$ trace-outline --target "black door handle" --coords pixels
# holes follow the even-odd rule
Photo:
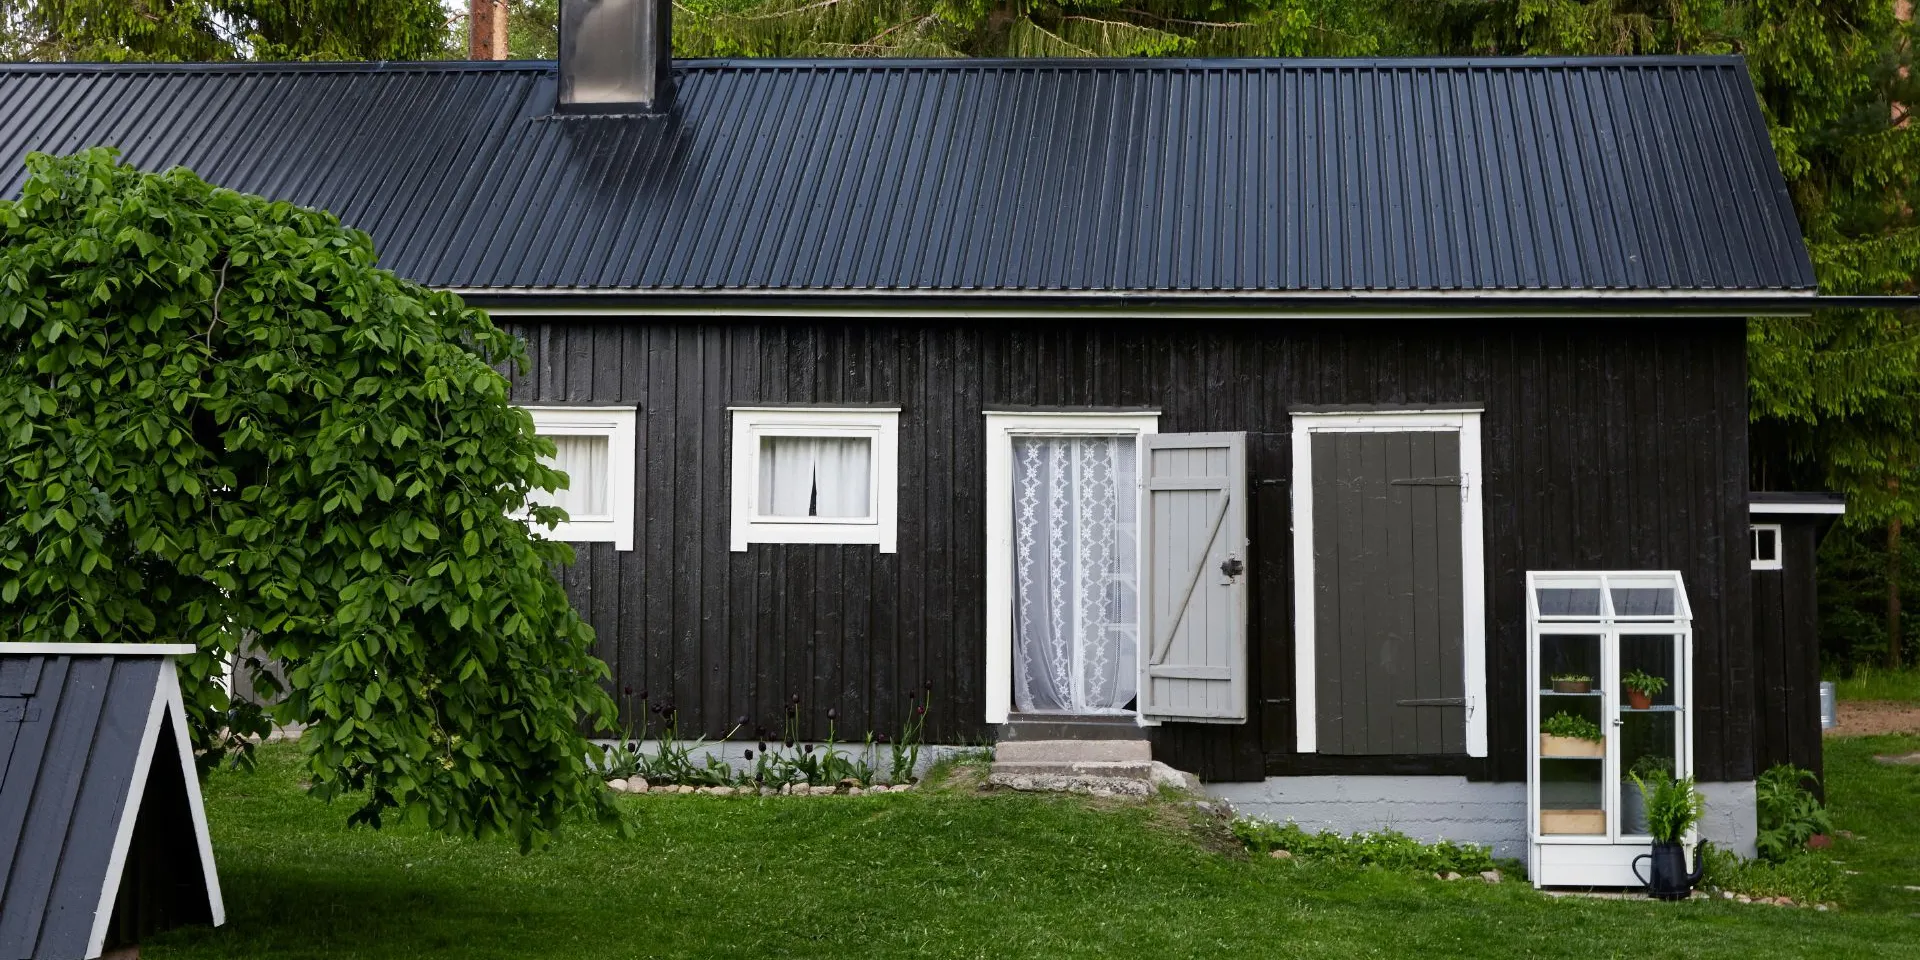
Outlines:
[[[1238,557],[1228,557],[1220,566],[1221,573],[1228,578],[1238,577],[1245,571],[1244,563]]]

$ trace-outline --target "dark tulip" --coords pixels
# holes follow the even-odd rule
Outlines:
[[[910,701],[916,700],[918,695],[917,691],[909,691],[908,696]]]
[[[889,736],[884,733],[877,735],[877,743],[885,744],[889,742]]]
[[[921,706],[916,708],[916,713],[919,715],[923,715],[927,712],[925,706]]]
[[[930,679],[924,682],[924,689],[930,692],[933,688],[933,683]]]
[[[623,691],[625,695],[630,696],[634,693],[633,688],[629,685],[623,686]]]
[[[647,690],[643,688],[638,695],[642,700],[648,699],[649,695]]]
[[[661,709],[660,705],[654,704],[650,704],[648,708],[650,713],[657,714],[661,713]]]
[[[735,727],[744,727],[749,722],[747,717],[743,715],[736,720]]]
[[[748,761],[752,761],[754,757],[754,751],[751,749],[746,749],[744,752],[745,759]]]
[[[832,720],[837,720],[837,709],[830,709],[827,713],[827,719]]]
[[[758,743],[758,749],[763,753],[767,750],[767,746],[763,740],[762,742]]]
[[[787,739],[784,743],[784,747],[790,749],[794,746],[793,741]]]
[[[803,754],[807,754],[810,755],[812,748],[812,744],[808,744],[802,746],[801,750]]]
[[[796,693],[791,696],[791,702],[796,705],[800,703],[801,699],[800,695]]]

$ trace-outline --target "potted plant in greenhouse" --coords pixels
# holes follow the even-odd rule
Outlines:
[[[1569,694],[1583,694],[1591,692],[1592,686],[1592,676],[1576,673],[1558,673],[1551,676],[1552,691],[1556,693]]]
[[[1643,882],[1651,898],[1666,900],[1686,899],[1703,874],[1707,844],[1703,841],[1696,852],[1693,869],[1687,870],[1684,842],[1686,835],[1700,820],[1704,812],[1704,800],[1696,790],[1693,778],[1657,777],[1650,783],[1636,772],[1628,775],[1638,788],[1646,814],[1649,834],[1653,840],[1650,852],[1636,857],[1632,864],[1635,876]],[[1647,874],[1640,873],[1643,860],[1649,863]]]
[[[1565,711],[1559,711],[1542,723],[1540,730],[1540,752],[1543,757],[1566,757],[1588,758],[1604,756],[1604,736],[1599,726],[1590,720]]]
[[[1621,682],[1626,691],[1629,706],[1636,710],[1647,710],[1653,707],[1652,698],[1664,690],[1669,685],[1665,678],[1639,670],[1635,670],[1622,677]]]
[[[1632,783],[1635,778],[1649,782],[1672,779],[1674,771],[1672,758],[1650,753],[1641,755],[1634,761],[1623,779]],[[1648,827],[1644,799],[1639,790],[1623,790],[1621,798],[1621,830],[1624,835],[1646,834]]]

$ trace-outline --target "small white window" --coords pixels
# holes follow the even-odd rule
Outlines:
[[[744,551],[750,543],[874,544],[885,554],[896,551],[898,408],[833,408],[733,407],[731,550]]]
[[[637,413],[634,407],[527,407],[539,435],[553,439],[557,450],[549,465],[568,474],[569,487],[556,491],[533,491],[530,502],[558,506],[568,512],[569,519],[541,532],[552,539],[569,542],[611,542],[620,551],[632,550],[635,506],[635,443]]]
[[[1781,541],[1782,526],[1778,524],[1752,524],[1751,529],[1751,568],[1755,570],[1782,570]]]

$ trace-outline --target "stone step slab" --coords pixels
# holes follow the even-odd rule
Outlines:
[[[1144,739],[1123,740],[1105,739],[1088,741],[1074,740],[1022,740],[998,742],[995,746],[995,760],[1003,762],[1031,762],[1054,763],[1089,762],[1125,762],[1144,763],[1152,760],[1151,743]]]

